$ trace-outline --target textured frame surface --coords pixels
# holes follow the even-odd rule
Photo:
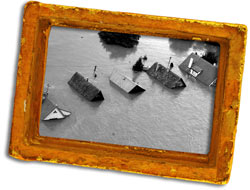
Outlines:
[[[28,2],[25,7],[20,52],[19,56],[13,117],[9,152],[10,156],[23,160],[32,161],[40,161],[116,170],[137,173],[204,182],[223,184],[228,182],[231,171],[240,99],[240,94],[245,52],[247,28],[243,25],[164,17],[128,13],[114,12],[90,9],[44,4],[37,2]],[[51,26],[57,26],[117,32],[122,32],[145,35],[192,40],[196,40],[216,42],[220,44],[220,59],[213,117],[213,126],[209,153],[207,155],[145,148],[65,139],[39,136],[39,128],[42,92],[44,79],[49,35]]]

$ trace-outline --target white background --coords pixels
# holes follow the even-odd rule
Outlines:
[[[22,21],[23,7],[26,1],[24,0],[16,0],[8,1],[1,1],[0,8],[0,62],[1,67],[0,72],[1,89],[0,98],[0,176],[0,189],[34,189],[36,190],[45,189],[114,189],[118,190],[139,189],[183,189],[187,190],[217,189],[249,189],[249,174],[250,170],[249,159],[250,145],[249,140],[250,136],[249,115],[250,98],[249,87],[250,79],[249,52],[246,53],[246,60],[242,88],[241,103],[235,149],[233,167],[229,184],[222,186],[164,178],[133,174],[72,166],[34,162],[29,162],[19,161],[9,157],[7,153],[8,149],[10,131],[15,90],[15,85]],[[63,0],[59,1],[53,0],[41,0],[45,3],[57,4],[117,11],[121,11],[175,17],[224,22],[245,24],[250,27],[249,10],[248,0],[211,0],[207,1],[193,0],[186,1],[174,0],[169,1],[165,0],[150,0],[146,1],[126,0]]]

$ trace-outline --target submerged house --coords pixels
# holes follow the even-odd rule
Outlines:
[[[113,70],[113,71],[110,77],[110,81],[119,87],[126,92],[130,94],[135,93],[141,92],[145,91],[145,89],[137,83],[132,81],[132,80],[118,72],[117,70]]]
[[[71,112],[64,110],[60,108],[49,100],[47,97],[43,102],[42,104],[41,119],[45,121],[50,120],[63,119],[68,116],[71,115]]]
[[[176,74],[171,71],[162,65],[156,62],[146,71],[148,75],[154,78],[164,85],[165,87],[173,89],[177,88],[186,87],[185,83],[184,83],[183,79]]]
[[[189,55],[179,66],[180,69],[185,72],[192,76],[202,83],[208,86],[212,86],[216,84],[217,76],[217,72],[218,68],[199,56],[193,53]]]
[[[89,82],[87,82],[89,81],[82,76],[82,75],[77,72],[76,72],[68,82],[69,85],[77,92],[88,100],[91,101],[97,101],[104,100],[103,94],[102,94],[101,90],[100,90]]]

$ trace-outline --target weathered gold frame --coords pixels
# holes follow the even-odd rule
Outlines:
[[[247,28],[243,25],[212,22],[136,14],[115,12],[90,9],[44,4],[37,2],[28,2],[25,7],[21,43],[21,48],[19,57],[13,118],[9,151],[10,155],[18,159],[30,161],[42,161],[116,170],[174,178],[220,184],[224,184],[228,182],[231,170],[240,98],[240,94],[245,51]],[[146,148],[80,141],[39,136],[41,101],[44,78],[49,35],[51,26],[58,26],[119,32],[193,40],[212,41],[220,44],[220,63],[216,91],[212,134],[209,154],[207,155],[161,150]]]

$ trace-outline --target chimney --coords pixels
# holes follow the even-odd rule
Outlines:
[[[192,66],[193,62],[193,58],[190,58],[190,60],[188,66],[189,70]]]

